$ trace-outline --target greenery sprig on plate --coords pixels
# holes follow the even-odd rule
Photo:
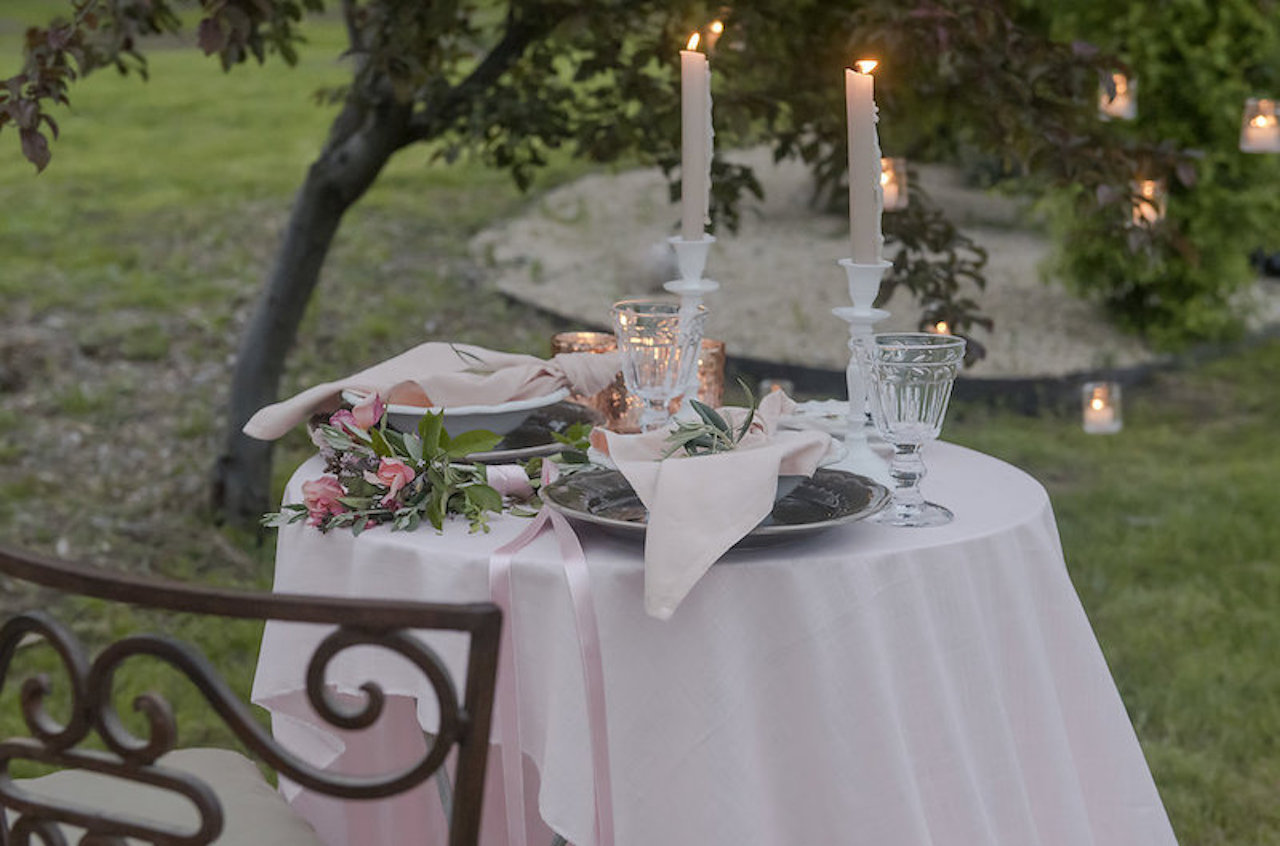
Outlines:
[[[661,456],[665,459],[682,449],[690,456],[707,455],[735,449],[749,430],[755,418],[760,401],[745,383],[740,382],[749,400],[748,412],[739,426],[735,428],[715,409],[696,399],[689,399],[689,405],[698,416],[697,420],[678,421],[676,427],[666,439],[668,446]]]

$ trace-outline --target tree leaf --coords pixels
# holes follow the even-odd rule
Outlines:
[[[24,128],[20,130],[21,148],[26,159],[36,166],[37,171],[44,171],[51,159],[51,154],[47,138],[40,132],[34,129]]]

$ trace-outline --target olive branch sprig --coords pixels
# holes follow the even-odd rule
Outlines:
[[[735,428],[715,409],[696,399],[690,399],[689,404],[698,416],[699,420],[678,421],[676,427],[665,440],[668,446],[661,456],[664,460],[682,449],[690,456],[707,455],[735,449],[749,430],[755,418],[759,403],[759,399],[745,382],[738,380],[748,397],[749,405],[748,411],[739,427]]]

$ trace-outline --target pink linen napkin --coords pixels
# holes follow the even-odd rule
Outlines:
[[[260,409],[242,428],[246,435],[262,440],[275,440],[315,412],[334,410],[344,389],[357,389],[386,395],[393,386],[408,380],[419,384],[436,407],[488,405],[543,396],[565,386],[588,396],[611,384],[620,367],[617,353],[561,353],[548,360],[528,355],[499,352],[472,345],[428,342],[343,379],[316,385],[286,400]]]
[[[795,404],[779,391],[764,397],[751,430],[733,451],[690,457],[681,451],[666,459],[659,458],[667,448],[665,429],[631,436],[601,430],[608,453],[649,511],[645,543],[645,609],[651,616],[666,620],[714,562],[772,512],[778,475],[812,475],[831,445],[831,436],[819,431],[776,431],[777,420]],[[719,409],[731,423],[742,421],[747,410],[740,408]]]

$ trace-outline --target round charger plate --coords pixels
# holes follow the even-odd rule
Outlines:
[[[884,486],[863,476],[836,469],[820,469],[777,502],[771,514],[736,545],[740,547],[760,545],[804,537],[868,517],[885,507],[890,499],[890,491]],[[596,526],[621,536],[642,539],[647,527],[647,511],[620,471],[607,469],[581,471],[565,477],[543,488],[541,495],[545,501],[571,519]]]

